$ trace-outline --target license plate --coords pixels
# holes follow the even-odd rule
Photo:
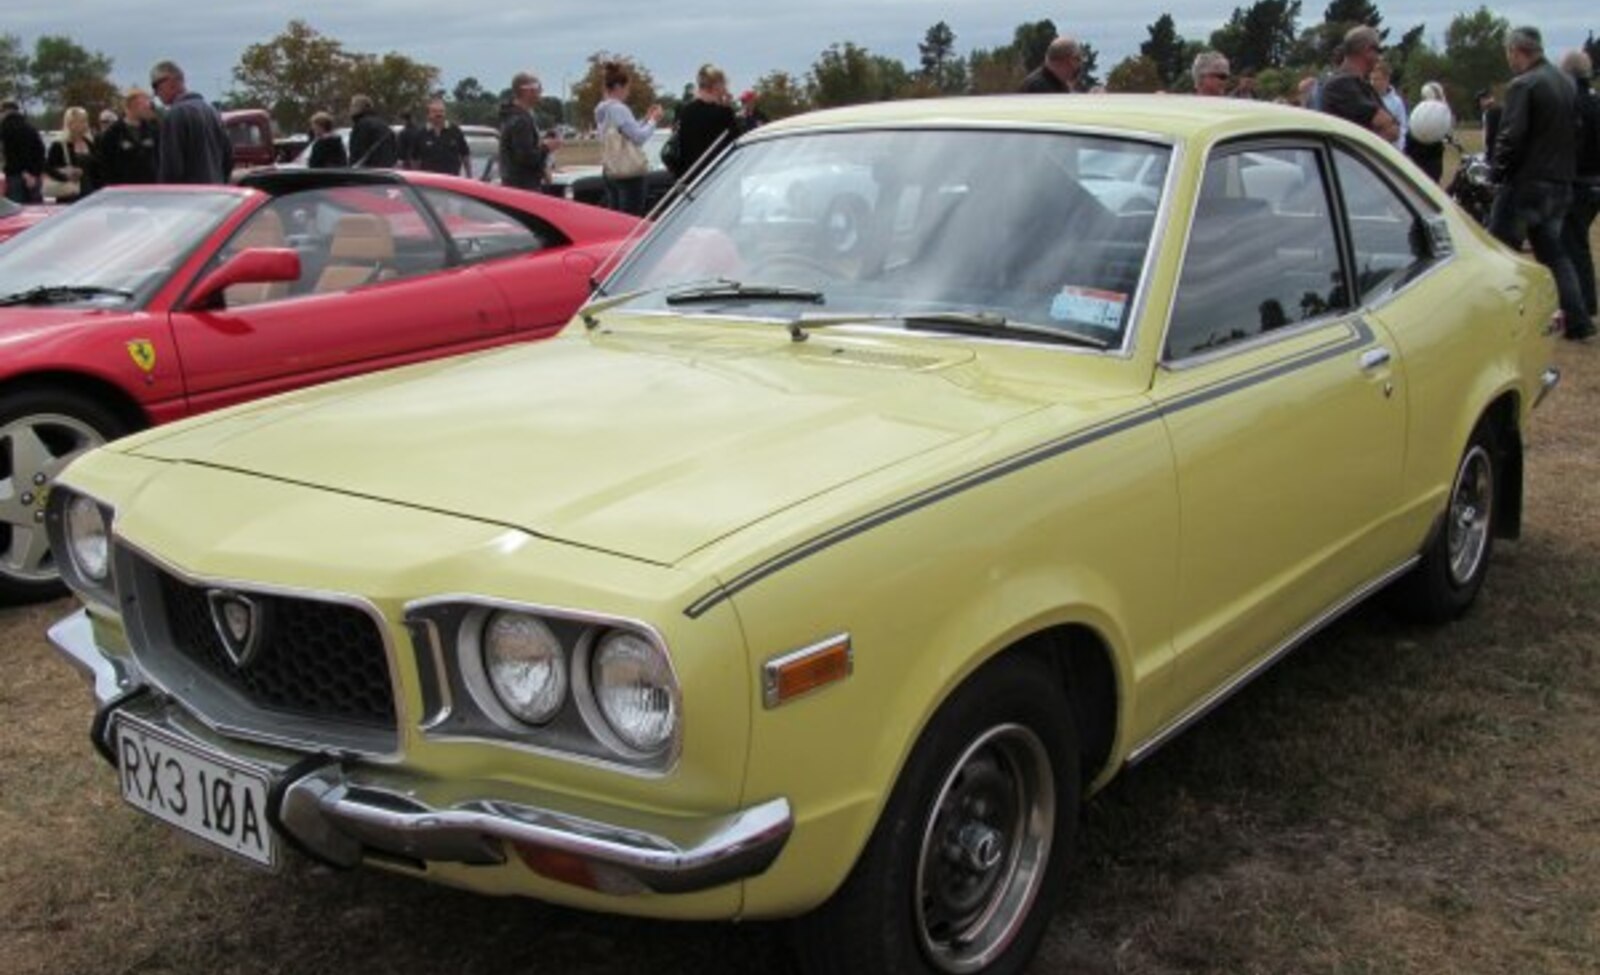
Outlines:
[[[277,840],[265,816],[270,783],[264,772],[181,741],[137,719],[118,712],[114,717],[121,788],[124,800],[144,812],[242,858],[268,868],[276,867]]]

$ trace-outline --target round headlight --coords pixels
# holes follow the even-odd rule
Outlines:
[[[645,753],[658,752],[672,737],[676,724],[676,682],[665,654],[651,642],[634,633],[614,631],[602,639],[591,660],[590,679],[596,704],[610,729],[626,747]]]
[[[83,496],[74,496],[67,505],[65,515],[65,532],[73,567],[85,580],[96,583],[106,583],[109,573],[109,529],[100,506],[91,499]]]
[[[497,612],[489,618],[483,632],[483,663],[490,685],[502,706],[516,719],[532,724],[545,724],[556,715],[565,700],[568,679],[566,657],[559,640],[543,621],[527,614],[512,612]]]

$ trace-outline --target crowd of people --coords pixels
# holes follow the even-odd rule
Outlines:
[[[1545,58],[1539,30],[1522,26],[1510,32],[1506,49],[1511,78],[1501,107],[1487,90],[1477,95],[1485,129],[1485,151],[1497,188],[1488,223],[1491,232],[1514,249],[1527,243],[1556,278],[1568,337],[1580,341],[1595,334],[1595,273],[1588,232],[1600,206],[1600,97],[1591,90],[1592,64],[1584,51],[1567,52],[1558,69]],[[8,198],[20,203],[73,202],[102,186],[138,183],[226,183],[232,171],[232,146],[218,109],[187,87],[183,70],[170,60],[152,67],[149,90],[129,89],[121,113],[102,112],[98,134],[81,106],[65,109],[60,139],[46,148],[42,136],[13,100],[0,104],[0,145]],[[1440,83],[1424,83],[1419,104],[1409,112],[1384,55],[1381,33],[1359,25],[1345,35],[1329,72],[1300,79],[1294,103],[1345,119],[1392,143],[1435,182],[1442,178],[1444,145],[1454,124]],[[348,145],[327,111],[312,116],[310,167],[410,168],[471,177],[469,145],[460,127],[448,120],[443,99],[429,101],[425,124],[391,126],[365,94],[350,100]],[[607,207],[643,215],[649,164],[642,147],[664,123],[660,104],[636,116],[628,104],[633,80],[624,64],[609,61],[601,67],[603,96],[594,110]],[[679,108],[661,159],[676,179],[689,177],[740,135],[766,122],[750,90],[734,101],[724,71],[709,63],[698,70],[694,95]],[[503,185],[548,192],[559,134],[541,129],[536,112],[544,91],[536,74],[518,71],[499,114],[499,173]],[[1063,35],[1049,44],[1043,63],[1024,78],[1019,90],[1026,94],[1083,92],[1084,49],[1076,39]],[[1204,50],[1193,59],[1190,76],[1198,96],[1255,98],[1254,77],[1233,75],[1226,54]]]

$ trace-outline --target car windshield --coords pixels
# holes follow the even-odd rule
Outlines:
[[[238,195],[224,192],[160,192],[114,189],[92,195],[9,241],[0,264],[0,298],[46,289],[57,303],[70,298],[65,289],[79,289],[74,301],[101,304],[143,304],[180,263],[242,201]]]
[[[21,212],[21,206],[6,198],[0,197],[0,217],[9,217]]]
[[[1147,256],[1170,155],[1167,147],[1129,140],[1064,133],[952,130],[879,130],[790,135],[751,142],[731,152],[682,205],[672,211],[605,284],[607,294],[644,291],[628,308],[785,318],[814,315],[912,316],[967,313],[1084,336],[1105,347],[1120,346]],[[690,288],[701,289],[688,307],[672,298]],[[708,284],[721,286],[710,298],[700,296]]]

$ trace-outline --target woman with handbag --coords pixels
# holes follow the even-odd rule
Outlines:
[[[46,163],[44,195],[59,204],[71,203],[91,193],[97,186],[94,145],[94,140],[90,132],[88,115],[84,108],[73,106],[65,111],[62,124],[63,136],[49,146]]]
[[[596,127],[602,143],[601,161],[608,207],[630,214],[643,216],[645,199],[645,177],[650,165],[641,147],[654,132],[662,111],[660,105],[652,105],[642,122],[635,117],[626,102],[630,89],[631,78],[622,64],[612,61],[601,65],[605,97],[595,108]]]

